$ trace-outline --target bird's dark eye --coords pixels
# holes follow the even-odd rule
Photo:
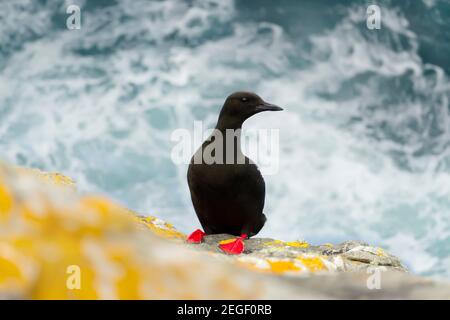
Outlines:
[[[242,97],[241,100],[243,102],[247,102],[248,100],[248,98],[244,97]]]

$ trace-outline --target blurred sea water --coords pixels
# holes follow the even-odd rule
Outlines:
[[[386,248],[401,258],[414,273],[450,279],[450,125],[449,110],[450,88],[450,1],[438,0],[370,1],[283,0],[279,1],[181,0],[152,1],[136,0],[112,1],[0,0],[0,158],[15,164],[62,172],[74,178],[81,192],[103,193],[139,212],[155,215],[169,221],[186,233],[198,226],[186,183],[187,165],[176,165],[171,160],[171,133],[178,128],[193,130],[194,120],[200,120],[212,127],[225,97],[235,90],[244,89],[257,92],[265,99],[284,107],[286,111],[275,115],[260,114],[246,122],[246,128],[280,128],[280,160],[278,173],[266,176],[266,214],[269,220],[260,235],[290,240],[303,239],[313,243],[334,242],[358,239]],[[67,30],[65,8],[70,4],[80,5],[83,25],[80,30]],[[366,7],[377,3],[381,9],[381,30],[369,30],[366,26]]]

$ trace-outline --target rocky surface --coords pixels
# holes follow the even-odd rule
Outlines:
[[[318,272],[335,272],[358,271],[366,271],[369,266],[385,266],[386,270],[397,271],[406,271],[405,267],[401,265],[399,259],[380,248],[372,247],[365,243],[357,241],[348,241],[341,244],[335,245],[330,244],[317,246],[313,246],[303,241],[287,242],[265,238],[254,238],[245,240],[246,249],[243,255],[231,257],[239,262],[250,265],[257,269],[270,271],[270,272],[294,275],[300,275],[301,273]],[[218,248],[217,243],[230,238],[230,235],[212,235],[206,237],[205,243],[200,246],[210,251],[222,254]]]
[[[218,248],[218,242],[230,240],[230,235],[217,235],[207,236],[204,243],[197,245],[185,244],[185,236],[168,223],[154,217],[142,217],[104,198],[96,196],[81,196],[74,192],[75,184],[71,179],[62,175],[0,165],[0,298],[67,299],[105,298],[150,299],[334,299],[434,298],[450,299],[450,286],[443,282],[438,282],[409,275],[399,259],[380,248],[355,240],[336,245],[329,244],[314,246],[302,241],[286,242],[272,239],[254,238],[245,241],[246,249],[244,254],[237,256],[224,255]],[[378,281],[373,282],[373,277],[377,272],[381,275]]]

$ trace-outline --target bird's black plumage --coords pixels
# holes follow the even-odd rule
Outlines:
[[[244,121],[251,116],[262,111],[277,111],[282,109],[274,105],[264,102],[258,95],[248,92],[236,92],[228,97],[223,106],[214,132],[202,145],[192,157],[187,176],[192,202],[199,220],[206,234],[226,233],[238,236],[246,233],[249,237],[257,234],[264,225],[266,218],[263,212],[265,197],[265,182],[260,172],[255,164],[241,152],[240,141],[240,130]],[[213,161],[207,159],[208,155],[213,155]]]

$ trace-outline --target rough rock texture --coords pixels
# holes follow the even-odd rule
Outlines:
[[[252,238],[244,241],[246,248],[243,255],[226,255],[220,249],[218,244],[234,240],[234,236],[223,234],[206,236],[203,244],[185,244],[190,248],[208,252],[211,256],[257,271],[294,276],[299,276],[313,272],[317,273],[359,271],[366,272],[369,267],[383,267],[388,271],[407,271],[398,258],[379,248],[370,246],[365,243],[357,241],[348,241],[338,245],[329,244],[317,246],[313,246],[304,241],[285,242],[268,238]],[[137,220],[143,223],[159,236],[185,243],[186,236],[175,229],[172,225],[154,217],[146,217],[138,216]]]
[[[233,259],[263,271],[268,271],[293,275],[299,275],[303,273],[314,272],[364,271],[371,266],[385,266],[387,270],[398,271],[406,271],[397,258],[384,251],[383,249],[372,247],[364,243],[356,241],[348,241],[338,245],[331,244],[318,246],[313,246],[303,241],[289,242],[265,238],[253,238],[244,241],[246,246],[245,254],[238,256],[233,256]],[[221,254],[217,244],[231,237],[228,235],[212,235],[206,237],[206,242],[200,246],[206,249]]]
[[[81,197],[74,192],[75,186],[72,180],[59,174],[49,174],[34,170],[13,168],[0,164],[0,298],[69,299],[103,298],[152,299],[273,299],[406,298],[450,298],[450,285],[408,275],[398,259],[383,250],[361,242],[351,241],[338,245],[312,246],[303,241],[285,242],[278,240],[258,238],[246,240],[246,253],[239,256],[228,256],[218,250],[217,244],[231,237],[227,235],[208,236],[202,245],[186,245],[185,236],[168,223],[153,217],[142,217],[102,197],[92,196]],[[380,289],[368,290],[367,282],[374,268],[382,268]],[[73,285],[73,265],[79,270],[79,288]]]

